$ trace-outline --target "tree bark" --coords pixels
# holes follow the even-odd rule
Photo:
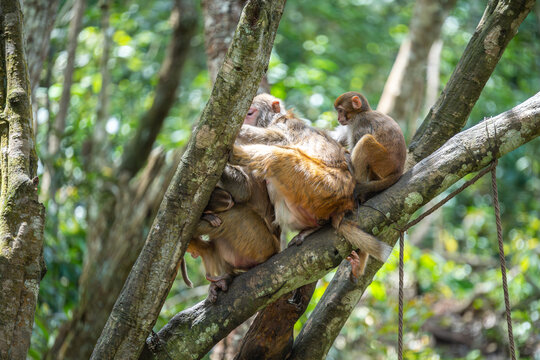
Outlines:
[[[79,303],[72,318],[62,326],[53,346],[47,355],[47,359],[88,359],[129,273],[143,246],[145,238],[145,229],[149,228],[180,159],[181,151],[177,151],[168,162],[162,150],[157,149],[150,153],[151,142],[146,150],[137,149],[139,156],[146,158],[137,160],[141,166],[146,163],[144,170],[134,180],[132,176],[127,176],[121,165],[113,182],[103,182],[97,192],[99,196],[90,205],[88,222],[87,249],[79,286]],[[188,52],[192,31],[182,31],[189,24],[195,28],[196,16],[192,1],[178,1],[173,12],[173,33],[166,57],[163,62],[153,104],[149,112],[143,115],[140,127],[148,131],[148,126],[156,127],[154,131],[158,132],[176,97],[169,95],[175,92],[179,84],[183,60]],[[166,99],[172,103],[166,103]]]
[[[455,6],[456,0],[416,0],[409,28],[409,34],[403,42],[386,83],[378,105],[377,110],[387,114],[398,121],[406,123],[407,133],[412,135],[416,129],[416,125],[424,100],[428,58],[430,50],[440,35],[441,28],[450,10]]]
[[[485,13],[450,80],[438,101],[429,114],[415,136],[416,142],[409,147],[409,154],[407,162],[407,169],[412,168],[415,163],[437,149],[442,144],[459,131],[466,121],[470,111],[476,102],[485,83],[490,76],[502,54],[502,52],[533,5],[530,1],[511,1],[503,1],[507,6],[503,6],[502,1],[492,1],[488,4]],[[310,330],[310,334],[303,336],[304,340],[294,345],[306,349],[308,344],[312,344],[311,352],[317,354],[326,354],[332,343],[339,333],[340,329],[325,327],[323,330],[317,328]],[[326,291],[336,293],[344,292],[346,299],[356,299],[357,289],[351,290],[343,289],[343,281],[337,278],[331,282]],[[337,303],[326,301],[320,301],[316,309],[318,316],[322,319],[330,319],[321,315],[322,308],[329,312]],[[492,51],[486,52],[485,44],[500,44],[501,49],[493,58]],[[349,311],[340,312],[340,318],[331,317],[332,321],[339,321],[343,323],[350,316],[351,307]],[[324,332],[319,335],[331,343],[320,341],[314,342],[312,332],[316,334],[320,330]],[[394,233],[389,241],[394,244],[397,239],[398,234]],[[366,287],[361,280],[358,287],[364,290]],[[486,64],[484,68],[478,69],[478,62]],[[480,88],[477,79],[483,79]],[[450,116],[454,122],[446,121]],[[488,42],[478,40],[489,38]],[[431,134],[424,129],[431,128]],[[468,105],[458,107],[458,103]],[[423,137],[418,137],[418,133],[422,133]],[[444,110],[433,111],[435,108]],[[469,92],[461,90],[467,88]],[[346,266],[342,264],[340,268]]]
[[[0,159],[1,186],[0,193],[0,302],[0,359],[25,359],[29,348],[40,281],[45,270],[42,259],[44,220],[44,206],[38,201],[36,172],[38,159],[35,150],[35,142],[32,129],[32,114],[30,98],[30,86],[24,50],[22,14],[18,0],[2,0],[0,4],[0,24],[2,35],[0,42],[0,76],[3,80],[0,84],[0,142],[3,150]]]
[[[195,226],[226,163],[229,152],[263,74],[267,67],[272,46],[284,5],[284,1],[263,1],[251,0],[245,7],[233,40],[224,63],[219,73],[210,99],[201,116],[201,120],[193,133],[187,149],[168,189],[141,253],[134,266],[105,326],[92,355],[92,359],[129,359],[138,357],[144,344],[144,340],[152,328],[174,279],[180,263]]]
[[[222,293],[215,304],[202,302],[174,316],[168,324],[153,337],[153,342],[159,344],[158,349],[151,357],[157,359],[180,358],[201,358],[216,342],[239,324],[260,309],[291,290],[320,278],[341,262],[352,250],[351,245],[339,238],[333,230],[326,228],[310,236],[301,247],[291,247],[272,257],[266,262],[235,278],[227,292]],[[467,174],[480,170],[496,159],[539,136],[540,132],[540,92],[522,104],[494,118],[489,119],[455,136],[438,150],[406,172],[395,185],[368,201],[366,207],[360,207],[353,217],[364,219],[360,226],[363,230],[374,234],[381,240],[393,245],[396,240],[397,227],[404,225],[415,211]],[[312,349],[303,347],[306,352],[300,352],[300,346],[309,343],[305,340],[298,342],[293,349],[293,359],[317,359],[326,357],[321,348],[332,345],[333,339],[327,339],[326,327],[341,329],[340,324],[332,324],[347,318],[341,314],[346,309],[354,307],[383,263],[376,260],[370,259],[364,276],[359,280],[359,284],[351,290],[349,283],[344,284],[350,291],[340,292],[341,296],[332,297],[336,290],[343,291],[332,282],[326,292],[333,301],[324,305],[335,308],[338,302],[342,310],[337,318],[327,317],[321,301],[316,309],[317,315],[310,316],[309,334],[313,337],[309,344],[322,344]],[[343,269],[339,269],[340,279],[345,282]]]
[[[291,352],[294,340],[294,325],[305,311],[316,288],[317,282],[315,282],[305,285],[294,291],[286,294],[273,303],[269,305],[257,315],[243,341],[235,360],[265,359],[266,360],[279,360],[286,359]]]

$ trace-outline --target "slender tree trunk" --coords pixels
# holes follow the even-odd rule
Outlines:
[[[456,0],[416,0],[413,15],[411,19],[409,35],[403,42],[384,88],[377,110],[387,114],[398,121],[406,123],[406,132],[410,137],[414,133],[424,101],[428,59],[430,50],[439,37],[442,26],[450,10],[455,6]]]
[[[91,155],[88,160],[89,164],[88,168],[100,172],[101,168],[107,164],[107,134],[105,129],[108,116],[110,73],[108,67],[112,42],[112,36],[114,29],[110,28],[110,0],[100,0],[99,6],[101,11],[101,29],[103,36],[103,44],[102,55],[100,63],[101,85],[97,106],[97,110],[96,119],[89,146]]]
[[[62,326],[52,348],[47,356],[48,359],[88,359],[128,275],[144,243],[146,230],[151,224],[180,159],[180,150],[168,162],[163,151],[157,149],[150,153],[152,145],[175,99],[185,58],[189,48],[190,40],[196,27],[196,14],[191,0],[177,1],[172,16],[173,33],[161,69],[153,104],[147,113],[142,116],[137,133],[152,133],[151,142],[138,143],[138,147],[129,144],[125,151],[135,151],[136,163],[122,164],[117,171],[116,182],[104,182],[99,190],[97,200],[91,204],[88,221],[87,252],[80,281],[79,292],[80,299],[72,319]],[[133,176],[147,163],[141,174],[134,181]],[[129,155],[123,159],[132,159]]]
[[[60,143],[65,129],[67,116],[71,95],[71,89],[75,63],[75,58],[78,40],[78,36],[82,28],[82,21],[86,4],[86,0],[75,0],[75,1],[72,11],[72,19],[69,26],[67,63],[64,72],[62,92],[59,105],[59,109],[53,125],[53,130],[50,135],[48,152],[50,156],[55,157],[60,148]]]
[[[42,259],[44,216],[44,207],[38,202],[37,189],[38,180],[36,176],[37,160],[32,124],[32,115],[30,97],[30,85],[24,50],[23,35],[23,17],[18,0],[1,0],[0,5],[0,25],[2,36],[0,40],[0,78],[5,80],[0,83],[0,142],[3,150],[0,159],[1,186],[0,195],[0,290],[0,359],[25,359],[29,348],[40,281],[45,270]]]
[[[29,78],[31,86],[31,96],[34,114],[36,110],[35,93],[39,83],[44,61],[48,53],[51,33],[57,16],[59,5],[59,0],[42,1],[38,0],[26,0],[23,7],[24,17],[24,31],[26,38],[26,42],[25,47],[29,72]],[[34,134],[37,129],[37,124],[34,120]]]

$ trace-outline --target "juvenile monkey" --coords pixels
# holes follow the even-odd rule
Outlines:
[[[219,213],[221,224],[215,227],[210,223],[202,219],[198,224],[193,238],[188,245],[187,251],[195,258],[201,256],[206,273],[206,277],[211,283],[208,299],[212,302],[216,302],[218,289],[226,291],[229,283],[234,275],[247,270],[265,261],[280,249],[278,228],[272,224],[273,216],[273,209],[270,203],[264,184],[253,179],[251,196],[249,201],[245,203],[237,203],[229,209]],[[209,240],[202,240],[203,235],[207,236]],[[266,214],[266,219],[261,216],[262,212]]]
[[[267,193],[266,184],[260,179],[253,177],[249,171],[237,166],[227,165],[217,186],[214,190],[195,231],[194,238],[190,241],[187,250],[194,258],[201,256],[206,273],[206,277],[211,283],[208,299],[212,302],[216,302],[218,289],[226,291],[233,276],[263,262],[280,250],[279,243],[280,229],[275,223],[274,210]],[[259,126],[267,126],[274,114],[271,104],[267,109],[266,104],[254,103],[249,110],[243,122]],[[182,274],[187,285],[191,286],[183,262],[182,267]],[[202,240],[204,234],[209,240]],[[276,99],[278,105],[280,100]]]
[[[391,251],[391,247],[361,230],[352,221],[342,221],[345,212],[352,209],[354,204],[353,197],[354,183],[347,165],[345,150],[325,133],[311,127],[291,113],[283,115],[281,110],[271,98],[255,97],[254,102],[266,102],[275,112],[274,117],[266,129],[245,125],[241,129],[229,161],[250,169],[256,176],[266,180],[269,195],[275,209],[276,220],[283,229],[299,230],[300,234],[293,241],[300,245],[305,236],[319,228],[323,223],[331,221],[333,226],[352,244],[361,250],[363,262],[360,267],[362,273],[369,254],[384,262]]]
[[[347,128],[346,138],[351,154],[351,158],[356,184],[356,192],[360,197],[362,203],[372,194],[384,190],[396,182],[402,176],[407,151],[404,137],[400,127],[392,118],[380,112],[372,110],[367,100],[362,94],[355,92],[347,92],[338,97],[335,101],[334,106],[338,113],[338,122]]]

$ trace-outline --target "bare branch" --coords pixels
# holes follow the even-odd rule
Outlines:
[[[75,64],[75,57],[76,53],[78,36],[81,30],[83,17],[86,4],[86,0],[75,0],[72,11],[73,13],[69,28],[68,41],[68,51],[66,66],[64,70],[64,77],[62,89],[62,93],[59,105],[59,109],[49,137],[49,147],[48,152],[49,156],[55,156],[59,150],[62,137],[65,129],[68,110],[71,97],[71,87]]]

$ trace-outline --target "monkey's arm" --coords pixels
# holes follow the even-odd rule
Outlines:
[[[240,203],[246,202],[251,198],[252,190],[252,185],[248,175],[242,168],[234,165],[227,164],[221,176],[219,186],[223,189],[229,192],[235,202]]]
[[[265,128],[257,127],[249,125],[243,125],[237,137],[236,141],[240,144],[267,144],[269,145],[282,143],[287,140],[285,134],[281,131],[277,129],[271,128]]]

